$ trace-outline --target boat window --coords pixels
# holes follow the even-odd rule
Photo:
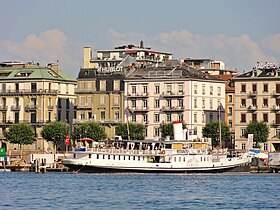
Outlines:
[[[130,160],[130,156],[128,156],[128,160]]]
[[[201,161],[202,163],[203,159],[201,156]]]
[[[174,162],[176,162],[176,157],[174,157]]]
[[[121,160],[121,156],[119,154],[119,160]]]
[[[110,160],[110,155],[108,155],[108,160]]]
[[[204,161],[206,161],[206,157],[204,155]]]
[[[145,158],[143,155],[143,160],[144,162]]]
[[[89,154],[89,159],[91,159],[91,154]]]
[[[113,159],[115,160],[115,155],[113,155]]]
[[[184,156],[183,158],[183,162],[185,162],[186,161]]]
[[[135,160],[135,156],[133,156],[133,160]]]
[[[76,158],[76,154],[75,155],[74,153],[73,158]]]
[[[181,157],[179,157],[179,162],[181,162]]]
[[[99,155],[98,153],[96,158],[99,159]]]
[[[138,161],[140,161],[140,156],[138,156]]]
[[[103,155],[103,159],[105,159],[105,155]]]

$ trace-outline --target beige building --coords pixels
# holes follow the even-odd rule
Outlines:
[[[76,97],[74,93],[76,85],[76,80],[70,77],[61,71],[58,64],[50,64],[46,67],[39,66],[39,64],[31,63],[7,62],[0,63],[0,112],[0,138],[2,141],[2,146],[7,147],[8,150],[19,150],[19,145],[4,143],[5,141],[4,132],[12,125],[18,123],[26,123],[32,125],[34,128],[36,138],[36,142],[32,145],[28,145],[24,146],[24,150],[37,150],[46,151],[52,148],[52,145],[41,138],[41,131],[43,126],[52,121],[67,121],[70,127],[74,116],[74,105]]]
[[[280,86],[280,70],[278,65],[274,64],[259,64],[251,70],[234,78],[235,84],[235,148],[240,149],[248,149],[247,139],[243,136],[247,125],[252,121],[265,121],[269,126],[270,130],[268,140],[267,142],[262,144],[261,150],[271,152],[280,150]]]

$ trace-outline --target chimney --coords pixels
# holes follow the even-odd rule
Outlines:
[[[90,68],[90,62],[92,58],[92,51],[90,47],[84,47],[84,55],[83,60],[84,64],[84,68]]]
[[[144,43],[142,39],[140,42],[140,48],[144,49],[142,48],[144,48]]]
[[[51,63],[46,66],[51,69],[58,75],[60,75],[60,71],[61,73],[60,69],[60,65],[59,64],[55,64]]]

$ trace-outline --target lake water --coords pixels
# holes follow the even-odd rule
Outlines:
[[[38,174],[31,172],[2,172],[0,175],[1,189],[0,200],[0,209],[123,209],[227,209],[280,209],[280,174],[94,174],[52,173]]]

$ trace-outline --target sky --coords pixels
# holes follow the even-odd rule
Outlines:
[[[274,0],[160,0],[108,0],[104,1],[88,0],[10,0],[1,2],[0,25],[0,62],[7,61],[19,61],[28,62],[33,61],[43,66],[49,63],[59,62],[61,70],[76,78],[80,69],[83,65],[83,47],[90,47],[94,50],[99,49],[112,49],[117,46],[131,44],[138,45],[142,39],[145,47],[150,47],[156,51],[171,52],[176,59],[193,58],[204,58],[224,61],[227,68],[237,68],[239,73],[250,70],[258,62],[273,62],[280,63],[280,0]]]

